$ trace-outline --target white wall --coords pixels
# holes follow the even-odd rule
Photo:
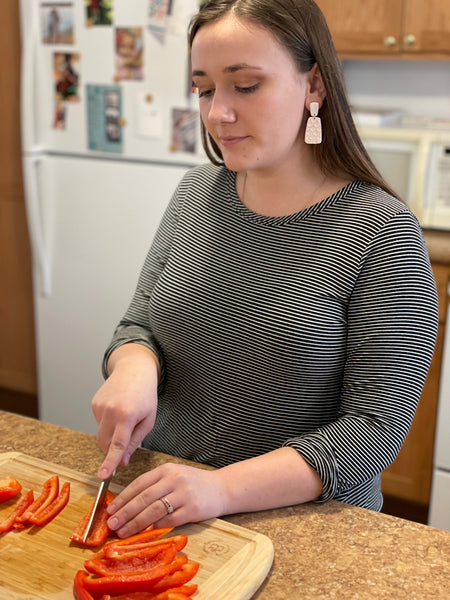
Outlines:
[[[423,116],[440,119],[450,119],[450,61],[429,61],[401,60],[384,61],[378,60],[352,61],[348,60],[342,63],[348,91],[352,105],[400,109],[404,110],[405,114]]]

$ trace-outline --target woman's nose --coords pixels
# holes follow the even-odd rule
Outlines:
[[[213,96],[208,116],[211,121],[216,122],[231,122],[235,121],[236,117],[236,113],[228,94],[222,93],[216,89]]]

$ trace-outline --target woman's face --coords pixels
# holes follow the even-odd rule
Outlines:
[[[237,19],[231,13],[219,21],[201,27],[193,40],[191,52],[193,83],[198,88],[200,113],[204,125],[220,149],[227,167],[236,171],[252,169],[272,169],[290,161],[297,165],[304,144],[300,132],[304,111],[309,74],[299,74],[291,56],[267,29]]]

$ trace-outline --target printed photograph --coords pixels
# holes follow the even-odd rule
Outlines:
[[[54,129],[63,130],[66,128],[66,102],[56,97],[54,104],[53,127]]]
[[[79,70],[80,60],[80,53],[61,53],[54,53],[53,64],[56,97],[61,100],[68,101],[78,101]]]
[[[116,81],[123,80],[141,80],[143,77],[143,30],[139,27],[132,27],[130,28],[117,28],[115,37],[116,43],[115,59],[116,67],[115,77]]]
[[[86,12],[86,25],[90,26],[111,25],[113,21],[113,0],[85,0]]]
[[[74,44],[74,25],[73,2],[43,2],[40,7],[41,11],[41,18],[42,40],[44,44]]]
[[[199,124],[199,115],[198,111],[189,109],[180,109],[174,108],[172,111],[172,134],[170,150],[173,152],[179,152],[179,151],[192,153],[196,153]]]
[[[172,0],[149,0],[148,17],[148,30],[163,42],[166,33],[167,17],[171,14],[172,4]]]
[[[119,86],[87,84],[86,88],[87,104],[88,145],[90,150],[119,153],[122,153],[122,105],[121,90]]]

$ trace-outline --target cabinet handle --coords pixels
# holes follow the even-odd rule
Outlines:
[[[395,37],[391,35],[384,37],[384,45],[389,48],[390,48],[396,45],[397,43],[397,41]]]
[[[412,46],[416,43],[416,38],[414,34],[408,34],[404,36],[403,40],[405,45]]]

